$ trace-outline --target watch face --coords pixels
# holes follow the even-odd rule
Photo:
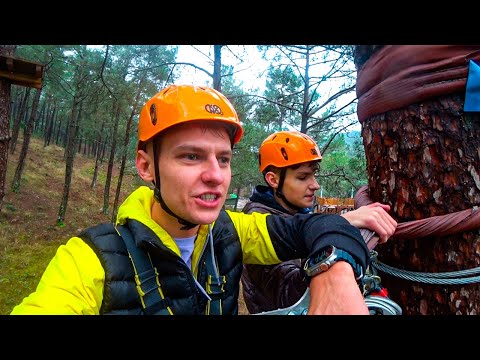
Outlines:
[[[331,255],[332,255],[334,247],[333,246],[329,246],[325,251],[324,249],[323,255],[324,253],[324,258],[329,257]]]
[[[338,261],[345,261],[349,263],[354,270],[357,280],[363,278],[363,271],[361,267],[355,261],[350,254],[340,249],[336,249],[333,245],[330,245],[314,257],[305,262],[304,269],[308,276],[314,276],[317,274],[328,270],[330,267],[332,265]]]

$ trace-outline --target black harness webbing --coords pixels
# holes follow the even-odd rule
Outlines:
[[[217,280],[216,271],[216,267],[213,261],[215,261],[211,253],[210,246],[206,246],[205,252],[207,272],[206,292],[210,296],[211,300],[208,301],[206,312],[207,315],[222,315],[222,304],[221,302],[225,295],[224,285],[226,282],[226,276],[218,276],[218,282]]]
[[[164,297],[158,278],[158,271],[153,265],[147,253],[137,247],[129,230],[126,226],[118,225],[117,229],[126,246],[134,269],[136,286],[138,291],[145,314],[150,315],[171,315],[173,313]]]

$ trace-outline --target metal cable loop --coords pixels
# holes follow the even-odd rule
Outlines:
[[[472,284],[475,283],[480,282],[480,276],[462,277],[460,276],[468,276],[473,274],[480,273],[480,269],[479,267],[471,269],[451,272],[431,273],[426,273],[411,271],[395,268],[380,262],[375,259],[371,264],[375,269],[399,278],[414,281],[431,284],[456,285]],[[459,276],[459,278],[455,278],[455,276]]]

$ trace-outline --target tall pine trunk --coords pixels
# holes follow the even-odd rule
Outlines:
[[[10,104],[11,94],[11,85],[8,80],[0,78],[0,211],[3,204],[3,199],[5,195],[5,186],[8,158],[8,152],[10,140],[9,123]],[[0,55],[7,56],[14,56],[16,48],[16,45],[0,45]]]
[[[25,127],[24,132],[23,142],[21,151],[12,183],[11,188],[13,192],[18,192],[20,189],[21,180],[25,164],[31,137],[35,124],[37,117],[37,112],[38,106],[40,99],[42,88],[36,90],[35,98],[34,98],[32,106],[32,110],[28,121]]]
[[[371,116],[362,121],[362,134],[366,157],[370,196],[371,200],[391,204],[391,214],[399,223],[439,216],[475,207],[480,204],[480,113],[465,113],[463,109],[465,94],[464,90],[436,96]],[[385,244],[378,245],[375,249],[379,254],[379,261],[396,268],[419,272],[435,273],[457,271],[478,267],[480,263],[480,236],[478,230],[442,236],[427,236],[410,240],[394,237]],[[480,283],[461,285],[447,283],[439,285],[404,279],[380,272],[382,283],[388,290],[392,299],[401,306],[405,315],[428,314],[480,314]],[[370,63],[361,64],[376,50],[373,46],[365,51],[357,51],[356,63],[362,72]]]
[[[68,128],[68,141],[65,150],[65,158],[66,162],[65,169],[65,177],[62,198],[57,217],[56,225],[61,227],[64,226],[65,222],[66,211],[68,206],[69,195],[71,182],[73,174],[74,159],[76,150],[76,142],[77,126],[81,111],[81,106],[78,100],[79,96],[74,96],[70,122]]]

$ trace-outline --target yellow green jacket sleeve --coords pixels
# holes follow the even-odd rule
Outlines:
[[[48,265],[38,284],[37,289],[12,310],[11,315],[24,314],[58,314],[71,315],[75,314],[94,315],[99,314],[99,307],[103,299],[103,289],[105,274],[100,262],[93,250],[82,240],[77,237],[72,237],[66,244],[59,247],[55,255]]]

